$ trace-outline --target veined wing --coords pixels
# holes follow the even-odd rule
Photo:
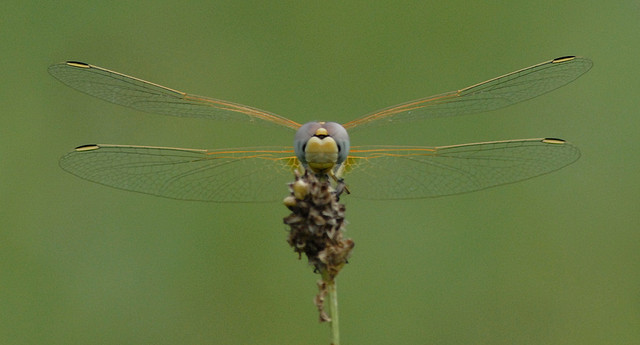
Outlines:
[[[221,202],[257,202],[276,201],[287,193],[286,185],[292,178],[292,171],[300,165],[291,148],[271,148],[267,147],[220,150],[205,150],[142,146],[104,145],[83,145],[59,159],[63,169],[79,177],[111,187],[176,199]]]
[[[386,108],[347,123],[342,126],[349,130],[370,125],[429,118],[476,113],[497,109],[539,96],[569,83],[588,71],[593,64],[589,59],[581,57],[567,56],[538,64],[458,90],[413,101]]]
[[[576,147],[560,139],[534,139],[510,140],[435,147],[367,146],[353,148],[345,166],[344,174],[346,182],[353,196],[366,199],[407,199],[433,197],[470,192],[501,185],[520,181],[551,172],[570,164],[578,159],[580,154]]]
[[[138,110],[159,114],[183,117],[195,117],[222,120],[239,120],[252,121],[259,120],[293,129],[299,128],[300,124],[275,114],[251,107],[230,102],[200,96],[192,95],[96,66],[80,62],[68,61],[68,62],[51,65],[48,70],[50,74],[65,84],[80,91],[113,103],[123,105]]]

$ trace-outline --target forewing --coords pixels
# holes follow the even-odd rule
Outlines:
[[[60,164],[63,169],[81,178],[116,188],[176,199],[221,202],[263,202],[279,200],[288,193],[287,184],[292,178],[292,170],[298,166],[298,162],[290,148],[256,148],[221,150],[201,150],[161,147],[106,145],[86,145],[77,148],[60,159]]]
[[[275,114],[251,107],[230,102],[200,96],[192,95],[96,66],[80,62],[69,62],[52,65],[48,69],[50,74],[70,87],[104,100],[146,112],[183,117],[193,117],[220,120],[228,120],[255,121],[283,126],[296,130],[300,124]]]
[[[354,148],[345,165],[344,178],[353,196],[366,199],[407,199],[433,197],[470,192],[505,184],[521,181],[557,170],[577,160],[581,154],[576,147],[562,140],[548,138],[540,139],[509,140],[427,148],[423,147],[376,146]]]
[[[571,82],[589,70],[593,64],[588,58],[568,56],[545,62],[476,84],[463,89],[408,102],[380,110],[345,124],[345,128],[351,130],[372,125],[376,125],[438,117],[469,114],[498,109],[539,96]]]

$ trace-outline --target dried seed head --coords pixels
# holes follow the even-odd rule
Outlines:
[[[283,201],[284,205],[290,208],[296,206],[296,199],[294,196],[288,195],[290,196],[285,197]]]
[[[296,199],[301,200],[305,199],[305,198],[309,192],[310,187],[309,186],[309,185],[305,180],[301,179],[296,179],[292,186],[293,194],[293,195]]]
[[[290,184],[290,195],[285,198],[285,205],[293,212],[288,216],[284,218],[284,223],[290,226],[288,242],[299,255],[305,254],[317,273],[321,273],[325,281],[334,279],[346,262],[354,246],[353,240],[342,238],[346,222],[344,218],[345,206],[338,202],[338,195],[334,192],[329,179],[324,176],[319,177],[306,172],[301,175],[296,173],[296,181]],[[344,190],[340,184],[336,189]]]

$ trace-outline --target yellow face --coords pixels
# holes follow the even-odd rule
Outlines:
[[[305,149],[305,158],[309,167],[316,173],[326,173],[332,169],[335,166],[338,159],[338,146],[336,142],[328,133],[327,129],[320,127],[316,131],[313,137],[308,140]]]
[[[295,154],[303,167],[317,174],[324,174],[333,175],[346,159],[350,151],[349,135],[342,125],[334,122],[307,122],[298,129],[294,138],[294,148]]]

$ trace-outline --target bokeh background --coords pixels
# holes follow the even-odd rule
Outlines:
[[[77,145],[96,142],[205,148],[291,144],[291,132],[203,120],[174,118],[142,113],[94,99],[66,87],[48,75],[47,65],[70,59],[88,62],[186,91],[266,109],[301,122],[320,119],[344,122],[382,107],[459,88],[562,55],[583,55],[594,60],[593,70],[570,85],[539,98],[495,112],[396,126],[351,136],[355,144],[444,145],[489,140],[541,137],[563,137],[581,147],[582,159],[563,170],[525,182],[464,195],[424,200],[376,202],[347,198],[348,235],[357,242],[353,258],[339,277],[342,338],[344,344],[640,344],[640,185],[638,155],[640,120],[638,116],[640,1],[515,1],[490,3],[462,1],[292,1],[260,2],[226,1],[123,1],[87,2],[61,1],[10,1],[3,5],[1,27],[0,134],[0,344],[328,344],[328,325],[318,324],[313,299],[317,275],[288,248],[282,218],[288,211],[280,204],[220,204],[176,201],[112,189],[76,178],[58,168],[57,159]]]

